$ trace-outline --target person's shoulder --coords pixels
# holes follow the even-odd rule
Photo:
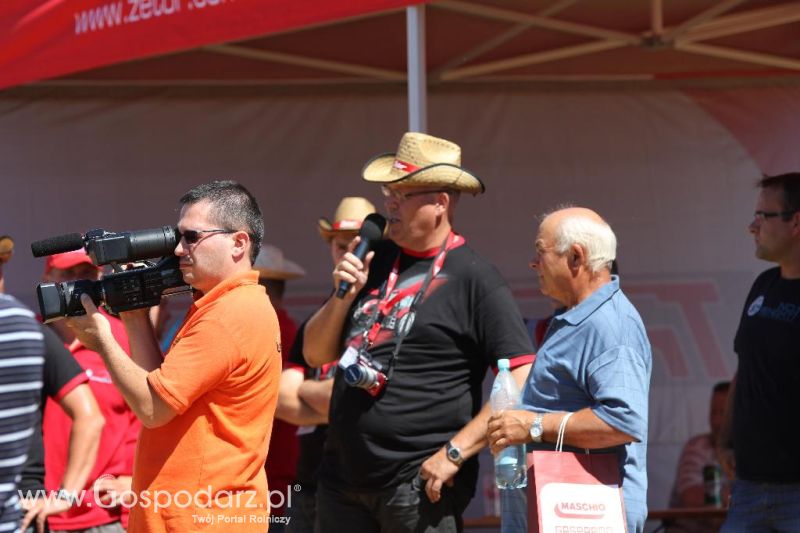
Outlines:
[[[24,312],[18,314],[30,315],[32,317],[34,316],[33,312],[18,300],[14,297],[10,295],[0,293],[0,309],[18,309]]]
[[[495,265],[469,245],[467,242],[453,249],[448,253],[448,257],[452,257],[451,266],[457,269],[474,273],[481,279],[495,281],[504,281]]]
[[[30,309],[14,297],[6,294],[0,294],[0,319],[6,319],[13,318],[13,320],[7,320],[5,324],[15,324],[18,326],[23,324],[27,327],[31,327],[36,326],[37,330],[39,324],[36,320],[35,315]]]
[[[776,266],[763,271],[756,277],[753,286],[757,286],[774,280],[780,278],[780,266]]]
[[[238,318],[246,319],[253,315],[261,316],[265,313],[274,314],[277,321],[277,314],[274,309],[264,287],[256,283],[246,283],[238,286],[224,294],[214,302],[217,312],[227,316],[235,316]]]
[[[635,322],[644,324],[637,309],[617,280],[616,287],[613,280],[597,290],[606,291],[604,298],[607,297],[603,302],[600,307],[606,312],[628,317]]]
[[[684,446],[684,450],[689,451],[693,451],[706,450],[712,448],[711,435],[707,433],[696,435],[687,440]]]

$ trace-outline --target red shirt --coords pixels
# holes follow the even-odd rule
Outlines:
[[[49,527],[54,530],[72,530],[85,529],[122,520],[124,526],[127,521],[127,509],[116,507],[108,509],[94,501],[92,485],[100,476],[131,476],[136,442],[140,428],[140,423],[116,388],[100,355],[77,342],[69,349],[86,374],[90,388],[105,419],[105,425],[102,432],[96,461],[85,487],[87,499],[80,505],[75,505],[67,512],[49,517]],[[43,434],[45,453],[45,486],[48,491],[58,491],[66,466],[72,421],[54,400],[48,398],[43,417]],[[115,340],[129,354],[129,345],[126,330],[119,319],[107,315]]]
[[[291,485],[296,481],[296,469],[299,456],[299,445],[296,433],[298,427],[276,418],[273,424],[273,430],[266,465],[268,484],[270,491],[280,490],[287,497],[287,486],[291,491]],[[276,309],[281,336],[281,346],[282,368],[287,368],[287,362],[297,331],[297,326],[284,309]],[[271,499],[274,506],[271,510],[271,514],[281,516],[285,514],[286,504],[280,507],[281,500],[277,496]]]

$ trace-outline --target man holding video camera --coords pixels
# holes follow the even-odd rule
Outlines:
[[[252,266],[263,238],[263,222],[257,202],[247,189],[233,181],[219,181],[194,187],[183,196],[178,229],[181,237],[175,249],[184,281],[196,290],[196,299],[163,360],[146,309],[120,313],[131,343],[130,359],[112,338],[109,325],[86,294],[81,297],[87,316],[69,318],[68,323],[83,344],[101,353],[113,380],[144,427],[139,438],[133,478],[133,498],[137,501],[131,512],[129,529],[138,532],[190,531],[201,528],[205,531],[235,530],[262,533],[268,522],[267,484],[264,467],[275,408],[281,367],[280,338],[276,315]]]
[[[482,382],[488,368],[496,368],[498,359],[511,358],[515,378],[522,384],[527,376],[532,358],[531,342],[509,288],[494,267],[472,250],[452,227],[456,205],[461,192],[477,195],[485,190],[481,181],[461,166],[461,148],[452,142],[420,133],[405,133],[396,154],[378,156],[365,166],[362,178],[382,185],[388,222],[388,240],[361,259],[355,253],[355,241],[333,271],[334,287],[345,281],[352,285],[343,298],[331,297],[307,323],[303,348],[307,362],[316,368],[339,358],[330,407],[330,423],[317,494],[317,522],[322,532],[425,531],[461,531],[463,512],[474,493],[478,475],[477,453],[484,447],[488,405],[482,405]]]

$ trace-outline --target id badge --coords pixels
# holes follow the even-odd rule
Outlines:
[[[353,346],[349,346],[342,355],[339,360],[338,364],[340,368],[345,369],[350,366],[357,362],[359,353],[357,349]]]

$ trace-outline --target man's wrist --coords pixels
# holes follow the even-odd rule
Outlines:
[[[55,495],[56,499],[61,500],[67,503],[72,507],[76,503],[78,498],[77,491],[70,491],[62,487],[63,488],[59,488]]]
[[[461,448],[455,445],[452,441],[448,441],[444,448],[447,459],[452,463],[459,467],[463,465],[465,459],[461,452]]]
[[[529,429],[529,436],[534,443],[539,443],[543,442],[544,432],[544,415],[541,413],[534,413],[534,417],[532,421],[531,425]]]

